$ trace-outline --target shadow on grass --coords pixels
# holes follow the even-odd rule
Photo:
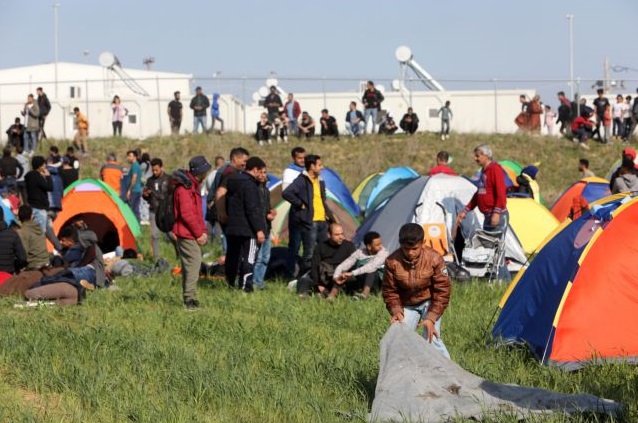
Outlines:
[[[371,410],[373,401],[374,400],[378,375],[371,376],[370,374],[358,373],[356,378],[356,382],[361,388],[365,395],[367,402],[368,410]]]

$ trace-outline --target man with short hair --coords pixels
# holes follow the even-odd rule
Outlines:
[[[106,159],[106,163],[101,166],[100,171],[100,179],[109,186],[119,195],[121,191],[121,182],[123,174],[122,168],[117,161],[116,153],[112,152],[107,155]]]
[[[593,104],[595,111],[596,119],[596,123],[594,131],[591,138],[593,138],[597,135],[599,141],[603,142],[603,137],[600,132],[600,127],[603,122],[604,115],[606,106],[610,104],[608,99],[604,95],[604,89],[600,88],[597,91],[597,97],[593,100]]]
[[[279,111],[283,106],[282,100],[278,93],[277,86],[271,86],[269,94],[265,97],[264,102],[264,106],[266,107],[268,115],[268,122],[273,125],[275,121],[279,116]]]
[[[255,287],[261,290],[265,289],[265,276],[270,261],[271,247],[270,233],[272,228],[272,221],[276,218],[277,211],[272,208],[270,195],[270,191],[267,186],[268,179],[266,166],[258,172],[257,179],[259,183],[260,203],[265,220],[266,225],[265,240],[260,246],[255,263],[253,275],[253,283]]]
[[[558,99],[560,104],[558,108],[558,116],[557,123],[560,123],[560,127],[559,132],[564,135],[569,136],[571,128],[571,124],[573,120],[572,111],[572,107],[571,103],[563,91],[559,91],[557,94]]]
[[[0,271],[5,273],[14,274],[26,266],[27,262],[27,257],[20,238],[16,231],[15,231],[8,226],[4,219],[4,211],[0,206]]]
[[[367,133],[368,120],[372,118],[372,134],[376,134],[376,127],[378,112],[381,108],[381,104],[384,100],[384,96],[379,90],[375,88],[373,81],[368,81],[366,90],[364,92],[362,98],[362,103],[364,106],[364,134]]]
[[[342,286],[348,291],[354,292],[355,298],[367,299],[372,292],[377,292],[380,288],[383,275],[384,263],[389,254],[388,250],[383,246],[381,237],[379,233],[374,231],[370,231],[365,234],[363,239],[364,247],[356,250],[345,260],[339,264],[335,270],[333,278],[336,284],[330,295],[335,298]],[[359,289],[363,289],[361,293],[357,292]]]
[[[321,140],[325,140],[325,136],[332,136],[336,137],[337,142],[339,139],[339,132],[337,123],[335,118],[329,114],[328,109],[323,109],[321,112],[320,125],[321,123]]]
[[[267,230],[265,217],[259,191],[259,176],[266,167],[265,162],[258,157],[251,157],[246,161],[245,171],[237,172],[228,177],[227,183],[226,204],[228,217],[225,230],[228,247],[225,265],[226,281],[230,287],[235,287],[235,279],[239,276],[237,287],[247,293],[253,292],[253,271],[259,247],[265,240]]]
[[[402,118],[399,125],[402,130],[406,133],[410,135],[414,135],[418,128],[419,123],[419,119],[416,113],[414,113],[413,108],[409,107],[406,114]]]
[[[46,160],[41,156],[33,156],[31,163],[31,169],[25,176],[25,183],[27,195],[27,202],[33,209],[34,220],[40,227],[57,250],[61,248],[58,240],[53,231],[51,218],[48,213],[50,208],[49,195],[54,189],[53,179],[46,165]]]
[[[136,150],[129,150],[127,153],[127,160],[131,166],[129,170],[129,183],[126,189],[126,195],[125,200],[133,212],[138,222],[140,222],[140,205],[142,193],[142,172],[141,167],[138,161]]]
[[[346,115],[346,131],[353,137],[358,136],[365,132],[365,128],[366,124],[364,120],[364,116],[362,112],[357,109],[357,103],[354,101],[352,101],[349,106],[349,110]]]
[[[335,223],[331,223],[328,228],[328,237],[325,241],[319,242],[314,250],[310,266],[309,271],[299,278],[297,286],[297,292],[300,298],[307,298],[311,292],[317,291],[324,296],[325,294],[328,301],[333,301],[338,293],[334,276],[336,267],[354,253],[355,247],[350,241],[345,240],[343,228],[340,224]]]
[[[207,232],[203,214],[202,198],[199,192],[199,187],[212,167],[203,156],[195,156],[189,162],[189,170],[178,170],[173,173],[173,178],[175,182],[174,197],[174,203],[175,223],[173,227],[182,268],[182,282],[184,306],[189,310],[195,310],[200,306],[197,298],[197,282],[199,278],[202,259],[201,248],[207,241]]]
[[[392,253],[385,262],[385,267],[382,285],[382,294],[387,309],[391,316],[390,324],[403,323],[415,330],[419,326],[424,328],[423,337],[435,347],[444,357],[451,358],[440,336],[441,317],[449,303],[451,292],[451,284],[443,257],[437,252],[426,245],[424,241],[425,235],[422,226],[415,223],[403,224],[399,232],[399,240],[400,248]]]
[[[179,133],[183,116],[183,106],[180,100],[180,92],[175,90],[174,95],[174,99],[168,105],[167,113],[168,113],[172,135],[179,135]]]
[[[6,147],[3,151],[3,155],[0,161],[0,169],[1,185],[8,188],[12,188],[17,190],[17,180],[23,176],[24,172],[24,168],[17,159],[12,156],[12,151],[11,147]]]
[[[22,146],[24,138],[24,135],[26,128],[21,122],[20,118],[16,117],[13,125],[10,126],[6,132],[8,136],[7,146],[16,147],[19,145]]]
[[[49,256],[46,244],[46,238],[44,233],[36,222],[33,221],[33,211],[31,207],[27,205],[20,205],[18,212],[18,216],[21,226],[17,231],[19,235],[26,254],[26,270],[38,270],[49,265]]]
[[[160,253],[159,244],[159,239],[162,233],[157,226],[156,219],[156,213],[160,203],[166,199],[171,189],[172,189],[170,176],[166,174],[163,168],[163,161],[159,158],[155,158],[150,161],[152,174],[148,179],[143,189],[142,196],[149,205],[149,219],[151,231],[151,245],[153,257],[156,260],[162,257]],[[174,243],[174,236],[168,232],[169,239]]]
[[[475,163],[481,167],[478,183],[478,189],[464,209],[458,215],[456,224],[459,225],[468,213],[477,207],[484,216],[483,229],[487,231],[503,231],[509,223],[509,216],[507,208],[507,200],[505,178],[505,172],[498,162],[493,159],[492,149],[487,145],[483,144],[474,149]],[[498,278],[508,282],[511,278],[505,262],[499,263]]]
[[[316,126],[315,122],[311,116],[309,115],[307,111],[303,111],[301,117],[300,121],[298,123],[298,137],[303,138],[312,138],[314,135],[316,130],[315,126]]]
[[[579,161],[578,169],[581,174],[581,178],[595,177],[595,174],[589,168],[589,160],[585,158],[580,158]]]
[[[30,156],[37,150],[38,142],[38,136],[40,129],[39,122],[40,112],[39,107],[32,94],[28,94],[27,101],[21,113],[25,118],[25,122],[26,130],[24,134],[24,149]]]
[[[291,212],[294,216],[295,223],[300,231],[304,251],[299,274],[304,274],[310,267],[312,260],[314,249],[317,243],[325,241],[327,236],[328,223],[336,221],[326,203],[326,197],[325,182],[320,177],[323,164],[320,156],[311,154],[305,157],[305,169],[282,193],[283,198],[291,204]]]
[[[304,148],[299,145],[291,150],[291,156],[292,160],[283,172],[282,181],[282,190],[285,190],[305,169],[304,164],[305,162],[306,152]],[[295,222],[294,213],[290,212],[288,216],[288,235],[289,239],[288,246],[288,250],[292,253],[294,257],[297,257],[301,243],[301,234],[299,228]]]
[[[74,137],[73,144],[75,148],[79,149],[82,154],[87,154],[87,140],[89,128],[89,123],[85,115],[81,113],[79,108],[75,106],[74,111],[76,126],[77,130]]]
[[[202,129],[202,133],[207,133],[207,110],[210,105],[210,102],[207,96],[203,94],[202,89],[199,85],[196,89],[196,95],[192,99],[190,103],[190,107],[193,111],[194,115],[193,124],[193,134],[197,134],[200,125]]]
[[[299,102],[294,99],[293,93],[289,93],[288,96],[287,101],[284,106],[284,110],[287,118],[288,119],[289,131],[291,135],[297,135],[298,130],[297,126],[297,122],[301,114],[301,110]]]
[[[250,153],[245,149],[241,147],[237,147],[232,149],[229,156],[230,158],[230,163],[224,167],[218,169],[213,188],[214,188],[214,206],[216,209],[217,214],[216,219],[220,224],[223,231],[228,219],[226,201],[226,195],[228,190],[227,186],[228,178],[234,174],[245,170],[247,161],[250,155]]]
[[[446,151],[438,151],[436,159],[438,164],[432,168],[428,172],[428,176],[433,176],[437,174],[445,174],[453,176],[457,176],[457,173],[450,167],[448,165],[451,161],[449,153]]]
[[[39,125],[40,129],[41,139],[48,139],[44,130],[45,121],[47,117],[51,110],[51,105],[49,100],[47,96],[43,91],[42,87],[39,87],[35,90],[38,96],[37,101],[39,108]]]

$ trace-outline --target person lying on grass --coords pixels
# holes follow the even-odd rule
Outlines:
[[[448,351],[440,336],[441,317],[449,303],[451,291],[451,283],[443,257],[433,249],[424,244],[424,230],[419,224],[409,223],[402,226],[399,233],[400,248],[392,253],[386,260],[382,288],[383,299],[391,316],[390,324],[403,323],[416,330],[417,326],[424,328],[423,336],[427,341],[431,342],[438,351],[446,357],[450,358]]]

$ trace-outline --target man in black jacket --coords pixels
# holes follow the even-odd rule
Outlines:
[[[327,238],[328,223],[335,220],[326,202],[325,182],[319,177],[323,166],[320,156],[311,154],[306,156],[304,161],[305,169],[282,193],[283,198],[291,204],[290,213],[294,214],[295,223],[301,234],[303,249],[303,254],[300,266],[299,276],[304,274],[310,267],[316,242],[324,242]]]
[[[156,223],[156,212],[161,201],[164,201],[167,197],[170,189],[173,189],[172,185],[172,181],[169,175],[163,170],[163,161],[159,158],[155,158],[150,161],[152,172],[152,176],[148,178],[146,184],[143,188],[142,197],[149,205],[149,220],[151,231],[151,243],[153,258],[157,260],[162,257],[160,253],[159,244],[159,240],[162,234]],[[171,233],[168,233],[168,237],[176,248],[175,236]]]
[[[190,103],[190,107],[193,111],[194,115],[193,126],[193,134],[198,134],[198,128],[201,124],[202,128],[202,133],[206,133],[207,129],[207,110],[210,106],[210,102],[207,96],[202,93],[202,87],[196,87],[196,95],[192,99]]]
[[[24,170],[23,166],[19,163],[17,159],[12,156],[12,151],[11,147],[6,147],[3,151],[3,156],[0,160],[0,173],[1,181],[0,185],[9,188],[14,188],[17,192],[17,179],[23,176]]]
[[[27,257],[18,233],[9,227],[4,220],[4,212],[2,208],[0,208],[0,271],[13,274],[23,268],[27,265]]]
[[[259,247],[265,240],[266,228],[266,220],[261,203],[259,188],[259,175],[266,167],[265,162],[258,157],[251,157],[247,162],[245,171],[236,173],[229,177],[227,184],[226,203],[228,219],[225,229],[227,240],[227,251],[225,269],[227,282],[230,287],[234,287],[236,277],[239,272],[238,288],[248,293],[253,292],[253,271]]]
[[[47,139],[46,134],[44,130],[45,121],[51,109],[51,105],[49,100],[47,96],[43,91],[42,87],[38,87],[36,90],[37,96],[38,94],[37,101],[38,105],[40,114],[38,119],[40,127],[40,139]]]
[[[384,96],[379,90],[375,88],[373,81],[368,81],[366,90],[364,92],[362,98],[362,102],[364,106],[364,114],[365,120],[364,134],[367,133],[368,119],[372,118],[372,134],[376,134],[376,128],[378,112],[381,108],[381,104],[384,100]]]
[[[41,156],[33,156],[31,163],[32,169],[25,176],[25,183],[27,194],[27,203],[33,208],[33,219],[40,227],[47,237],[58,251],[61,249],[59,242],[52,229],[52,221],[48,214],[50,206],[49,199],[49,192],[52,192],[54,188],[53,184],[53,180],[49,171],[47,168],[45,159]]]

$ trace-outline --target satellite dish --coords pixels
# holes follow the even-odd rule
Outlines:
[[[113,53],[109,52],[104,52],[100,54],[99,59],[98,59],[101,66],[109,68],[117,64],[117,59]]]
[[[270,91],[268,87],[264,86],[261,86],[258,91],[259,95],[263,98],[267,97]]]
[[[395,56],[398,61],[402,63],[408,62],[408,61],[412,59],[413,56],[411,50],[408,46],[399,46],[395,51]]]
[[[375,88],[379,90],[382,94],[385,94],[385,86],[383,85],[376,85]]]
[[[400,91],[401,89],[401,81],[397,79],[394,79],[391,84],[393,91]]]
[[[259,92],[254,92],[252,96],[253,101],[255,102],[259,102],[262,98],[262,97]]]
[[[278,80],[275,78],[268,78],[266,81],[266,86],[269,87],[273,86],[277,87],[278,85]]]

